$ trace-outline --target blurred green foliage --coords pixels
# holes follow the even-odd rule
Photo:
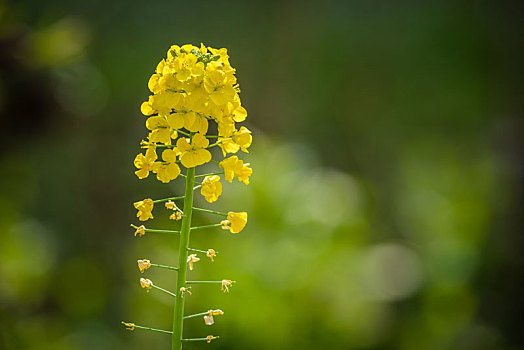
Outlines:
[[[251,185],[225,184],[223,196],[213,208],[249,211],[249,224],[239,236],[212,229],[193,233],[191,246],[220,252],[214,264],[204,258],[189,275],[195,279],[231,278],[238,281],[226,295],[217,286],[195,285],[186,310],[195,313],[218,307],[226,312],[209,328],[199,318],[186,321],[186,336],[222,335],[220,340],[206,346],[223,349],[486,349],[517,349],[523,346],[520,295],[524,290],[514,280],[523,272],[522,240],[517,229],[522,203],[518,157],[522,150],[522,89],[517,78],[522,71],[521,20],[518,2],[433,1],[428,3],[319,1],[303,2],[121,2],[20,1],[0,4],[0,111],[4,146],[0,154],[0,349],[167,349],[171,340],[164,335],[125,331],[119,324],[122,320],[169,330],[173,313],[170,297],[140,289],[136,260],[144,257],[161,264],[176,265],[177,239],[155,235],[134,238],[128,224],[135,221],[133,201],[181,193],[183,184],[161,185],[155,179],[137,180],[132,162],[145,131],[138,107],[147,94],[147,79],[170,44],[198,43],[227,48],[237,72],[255,141],[247,158],[254,170]],[[173,272],[152,270],[146,276],[170,291],[176,286]],[[154,227],[170,226],[167,214],[156,208]],[[213,219],[199,214],[196,219],[204,225]],[[194,343],[185,347],[193,350],[207,345]]]

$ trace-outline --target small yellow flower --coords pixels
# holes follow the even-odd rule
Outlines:
[[[216,257],[217,252],[213,249],[208,249],[206,253],[206,256],[210,258],[212,262],[213,261],[214,263],[214,257]]]
[[[151,267],[151,265],[150,260],[144,259],[140,260],[137,260],[138,265],[140,272],[143,272]]]
[[[154,203],[152,199],[148,198],[141,201],[136,202],[134,203],[134,207],[138,210],[137,217],[138,217],[140,221],[146,221],[149,219],[153,219],[152,211],[154,206]]]
[[[151,280],[143,278],[140,278],[140,281],[141,287],[147,289],[148,292],[152,287],[153,285],[153,282]]]
[[[180,159],[182,164],[187,168],[189,168],[204,164],[211,160],[211,153],[205,148],[209,146],[209,140],[204,136],[198,133],[193,136],[193,138],[190,145],[186,138],[179,138],[176,145],[178,149],[181,153]]]
[[[248,185],[249,183],[249,178],[251,175],[253,171],[249,166],[250,165],[249,163],[245,163],[242,167],[236,174],[236,177],[237,175],[239,181],[244,182],[244,184]]]
[[[147,119],[146,124],[147,129],[151,130],[147,138],[152,142],[156,143],[159,142],[165,145],[171,145],[171,139],[176,139],[178,135],[176,131],[171,128],[166,117],[162,116],[154,116]]]
[[[163,151],[162,156],[163,162],[154,162],[151,167],[152,171],[157,174],[157,179],[164,183],[168,183],[172,180],[176,179],[179,175],[181,171],[176,161],[178,150],[174,149],[167,149]]]
[[[192,295],[191,290],[190,292],[191,287],[181,287],[180,290],[182,299],[186,293],[190,295]]]
[[[209,343],[213,340],[218,339],[218,337],[217,336],[209,335],[206,337],[207,343]]]
[[[236,131],[232,137],[232,139],[235,143],[239,145],[243,152],[249,153],[247,149],[248,148],[249,148],[252,142],[252,138],[251,133],[246,127],[242,126],[238,131]]]
[[[133,331],[135,328],[135,324],[133,323],[122,322],[122,323],[126,328],[128,330]]]
[[[135,173],[139,179],[143,179],[148,177],[150,171],[152,171],[153,162],[157,159],[156,148],[157,147],[147,148],[145,155],[141,153],[136,156],[134,162],[135,167],[140,170],[135,171]]]
[[[142,225],[138,227],[135,232],[134,236],[136,237],[138,235],[140,237],[141,237],[146,234],[146,229],[144,225]]]
[[[187,257],[187,261],[189,265],[189,269],[192,270],[193,270],[194,267],[193,264],[201,260],[197,256],[197,254],[191,254]]]
[[[176,206],[175,202],[174,202],[170,200],[169,201],[165,203],[165,207],[168,209],[174,210],[176,207]]]
[[[237,213],[233,212],[228,212],[227,221],[229,221],[231,227],[230,230],[233,233],[239,233],[244,228],[247,223],[247,220],[248,216],[247,212],[241,212]]]
[[[215,202],[222,193],[222,185],[220,181],[220,176],[216,175],[206,176],[202,182],[201,193],[209,203]]]
[[[229,293],[229,287],[232,286],[232,281],[230,280],[222,280],[221,286],[221,290],[225,293]]]
[[[236,156],[232,156],[219,163],[220,168],[224,169],[225,180],[231,183],[234,177],[238,177],[239,181],[243,181],[246,185],[249,184],[249,177],[252,173],[252,169],[248,167],[249,163],[244,164],[242,160],[241,160]]]
[[[182,213],[180,211],[176,211],[168,217],[170,218],[168,219],[178,221],[182,219]]]

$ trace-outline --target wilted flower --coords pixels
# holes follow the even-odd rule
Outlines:
[[[144,259],[140,260],[137,260],[138,265],[140,272],[143,272],[151,267],[151,265],[150,260]]]
[[[221,289],[224,293],[228,292],[229,294],[229,287],[232,286],[232,281],[230,280],[222,280],[221,285]]]
[[[152,211],[154,206],[154,203],[152,199],[148,198],[134,203],[134,207],[138,210],[137,217],[138,217],[140,221],[145,221],[149,219],[153,219]]]
[[[144,235],[145,235],[146,231],[146,229],[144,225],[142,225],[137,228],[136,229],[134,236],[138,236],[137,235],[140,237]]]
[[[140,278],[140,281],[141,287],[147,289],[148,291],[152,288],[153,284],[153,282],[151,280],[143,278]]]
[[[210,258],[212,262],[213,261],[214,263],[214,257],[216,256],[217,252],[213,249],[208,249],[206,253],[206,256]]]
[[[200,258],[197,257],[197,254],[191,254],[187,257],[187,261],[189,264],[189,269],[192,270],[193,270],[193,264],[196,262],[200,261]]]

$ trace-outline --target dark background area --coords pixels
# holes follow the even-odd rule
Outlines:
[[[235,236],[212,231],[192,236],[192,245],[221,252],[214,263],[203,261],[193,276],[211,279],[225,275],[239,281],[227,295],[212,287],[197,287],[186,306],[191,313],[221,307],[225,312],[210,329],[197,319],[184,325],[187,336],[221,335],[219,342],[187,344],[186,348],[264,349],[523,349],[524,269],[522,228],[523,74],[523,4],[517,1],[432,1],[422,2],[336,1],[158,1],[30,1],[0,2],[0,168],[0,349],[115,349],[170,348],[166,335],[124,331],[120,320],[166,329],[171,328],[172,306],[170,298],[140,289],[135,259],[146,257],[167,265],[177,262],[177,240],[157,236],[134,238],[128,223],[136,223],[133,202],[147,197],[160,198],[182,191],[181,180],[167,186],[153,179],[139,181],[134,174],[133,160],[146,133],[139,106],[148,96],[147,81],[171,44],[193,43],[227,48],[238,77],[254,143],[247,158],[254,170],[250,186],[225,184],[223,196],[213,208],[247,210],[251,218],[243,233]],[[167,289],[174,289],[175,277],[168,271],[152,271],[146,275]],[[160,213],[154,225],[165,227],[170,221]],[[207,217],[196,218],[200,223],[211,223]]]

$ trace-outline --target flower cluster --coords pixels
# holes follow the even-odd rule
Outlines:
[[[237,130],[236,123],[245,121],[247,114],[245,108],[241,106],[239,94],[240,90],[235,75],[235,70],[230,64],[226,48],[215,49],[202,46],[185,45],[181,47],[174,45],[167,51],[167,57],[159,63],[149,81],[148,86],[152,94],[141,106],[141,111],[147,118],[146,127],[149,131],[148,140],[142,142],[142,147],[146,149],[145,153],[137,155],[134,163],[137,168],[136,175],[141,179],[146,178],[150,172],[157,174],[158,180],[167,183],[177,178],[180,174],[179,162],[188,169],[210,162],[212,157],[208,149],[213,146],[219,146],[222,150],[224,157],[229,153],[236,153],[241,150],[247,153],[252,141],[251,131],[244,126]],[[218,131],[217,142],[210,146],[207,135],[210,120],[216,122]],[[168,148],[162,152],[161,161],[158,161],[156,147]],[[243,171],[244,179],[251,174],[251,169]]]
[[[148,198],[134,202],[138,220],[143,222],[154,218],[153,213],[156,204],[161,203],[169,213],[170,222],[176,226],[181,221],[180,230],[153,229],[131,224],[135,231],[135,236],[142,237],[147,233],[176,235],[180,236],[179,245],[178,267],[162,265],[144,258],[137,261],[139,271],[143,273],[152,268],[170,269],[178,273],[176,294],[153,283],[150,279],[140,277],[140,285],[147,291],[153,290],[165,293],[175,298],[175,309],[172,332],[142,326],[126,322],[122,323],[130,330],[142,329],[172,334],[173,349],[182,349],[182,341],[211,341],[219,337],[210,335],[204,338],[182,338],[183,320],[202,315],[206,325],[214,325],[214,317],[225,313],[219,309],[184,317],[182,304],[192,293],[190,284],[216,284],[225,293],[229,293],[234,281],[227,279],[212,281],[187,281],[186,275],[203,264],[198,254],[203,254],[213,262],[218,252],[210,248],[206,250],[190,248],[190,233],[196,230],[214,227],[220,227],[235,234],[241,232],[247,224],[248,214],[244,212],[219,212],[193,206],[193,193],[197,188],[208,203],[216,202],[222,194],[221,174],[230,184],[235,178],[248,186],[253,169],[236,155],[240,151],[247,153],[252,143],[252,132],[245,126],[237,127],[237,123],[243,122],[247,116],[246,110],[242,107],[239,95],[240,90],[226,49],[213,49],[202,44],[198,47],[191,45],[173,46],[168,50],[166,58],[161,60],[147,84],[152,95],[141,106],[141,112],[146,116],[145,125],[148,131],[147,138],[139,143],[144,153],[140,153],[134,158],[135,174],[140,179],[146,179],[152,172],[160,182],[166,184],[180,177],[185,178],[185,195],[155,200]],[[191,227],[191,219],[195,211],[222,216],[222,220],[210,225]],[[218,164],[218,173],[196,174],[196,168],[210,162]],[[183,208],[177,206],[177,200],[183,200]],[[209,130],[216,130],[217,134],[209,134]],[[222,157],[218,161],[212,157]]]

